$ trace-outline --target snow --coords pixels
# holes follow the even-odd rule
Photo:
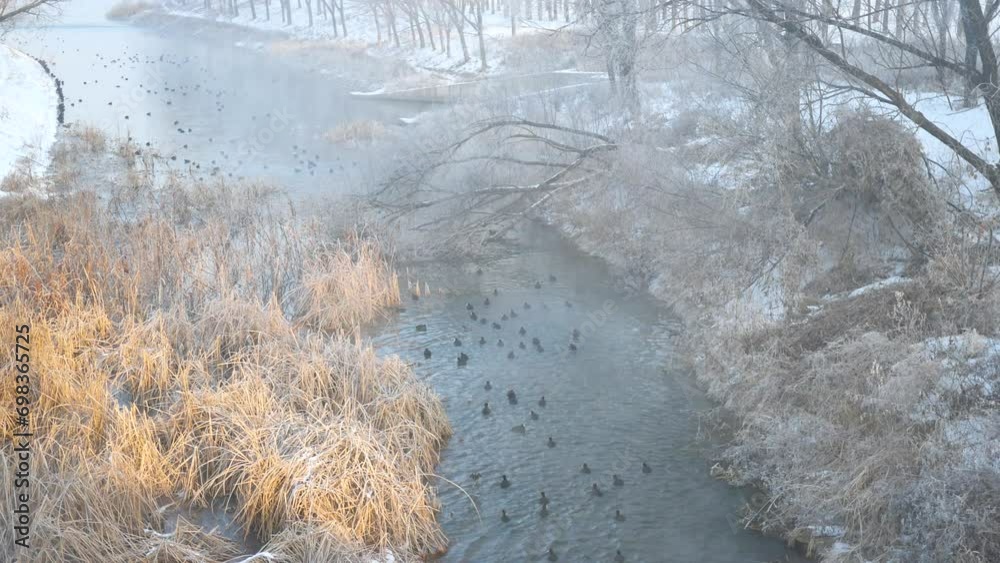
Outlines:
[[[470,60],[464,62],[458,35],[452,34],[450,54],[442,52],[436,28],[434,39],[437,49],[432,49],[429,40],[423,48],[410,37],[404,14],[400,11],[399,48],[388,42],[387,32],[383,21],[381,32],[382,45],[378,44],[379,35],[368,3],[347,0],[345,7],[348,34],[345,38],[341,33],[339,15],[337,30],[323,16],[314,16],[313,26],[309,26],[304,2],[301,8],[293,4],[291,25],[282,24],[280,11],[272,7],[270,20],[265,19],[263,6],[257,6],[257,18],[253,20],[247,1],[239,1],[239,17],[204,8],[201,2],[192,1],[164,0],[163,9],[171,15],[208,19],[259,30],[282,32],[295,39],[328,41],[349,50],[363,50],[371,56],[405,61],[411,67],[445,74],[437,77],[449,81],[461,79],[462,75],[492,76],[504,73],[507,44],[511,39],[510,17],[499,13],[483,13],[483,33],[486,50],[486,70],[482,72],[477,33],[473,25],[466,23],[464,29]],[[562,21],[542,21],[519,19],[516,33],[518,37],[530,34],[551,32],[568,26]]]
[[[5,45],[0,45],[0,141],[0,179],[4,178],[20,165],[29,166],[31,171],[42,171],[48,166],[48,150],[55,141],[57,129],[56,110],[58,101],[53,80],[34,59],[19,51]]]

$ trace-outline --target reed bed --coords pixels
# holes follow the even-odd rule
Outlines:
[[[335,238],[319,225],[296,219],[276,193],[262,186],[189,185],[173,180],[156,189],[131,186],[103,198],[86,191],[53,198],[7,198],[0,206],[0,341],[14,342],[14,324],[30,323],[34,437],[32,561],[350,561],[389,551],[399,560],[412,560],[447,546],[436,520],[438,505],[428,478],[451,431],[439,399],[397,358],[382,359],[357,336],[357,329],[400,303],[400,288],[381,240],[366,230]],[[11,525],[3,521],[12,509],[13,386],[0,385],[0,424],[4,453],[0,460],[0,560],[14,560]],[[265,545],[253,555],[215,530],[203,529],[178,515],[225,503],[246,535]],[[10,357],[4,357],[0,369],[8,372]]]

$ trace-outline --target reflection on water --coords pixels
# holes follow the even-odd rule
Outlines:
[[[413,303],[374,337],[383,353],[396,353],[414,364],[417,375],[427,380],[445,400],[455,433],[439,468],[443,524],[452,546],[447,561],[543,561],[550,546],[563,561],[612,561],[619,549],[628,561],[725,562],[769,561],[787,555],[783,543],[744,532],[736,520],[743,494],[708,477],[704,457],[695,444],[695,410],[704,406],[703,399],[691,386],[685,374],[663,369],[669,364],[678,322],[643,293],[627,293],[609,287],[610,275],[598,261],[580,256],[541,230],[532,230],[530,248],[483,266],[481,276],[468,269],[438,270],[428,283],[446,283],[454,294],[426,296]],[[464,351],[470,358],[467,367],[457,368],[456,357]],[[569,349],[574,329],[580,332],[575,353]],[[540,496],[543,490],[548,500],[544,516]],[[499,486],[503,475],[509,477],[510,488]],[[489,402],[491,415],[483,416],[483,402]],[[415,332],[416,324],[427,324],[426,333]],[[516,395],[516,405],[507,400],[509,389]],[[511,521],[501,522],[501,511],[506,511]],[[585,462],[592,472],[580,472]],[[602,496],[592,493],[595,482]],[[542,351],[531,343],[537,337]],[[425,360],[425,347],[433,354]]]

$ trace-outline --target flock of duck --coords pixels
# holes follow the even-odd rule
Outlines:
[[[290,124],[282,125],[281,116],[269,112],[247,115],[238,108],[225,114],[227,128],[237,120],[244,120],[243,128],[249,127],[249,133],[228,139],[226,146],[215,148],[216,155],[195,149],[204,143],[194,143],[190,148],[182,136],[197,135],[196,127],[175,118],[174,104],[184,97],[197,97],[199,106],[210,103],[215,114],[221,114],[227,109],[226,100],[241,96],[240,92],[224,88],[213,88],[208,85],[213,76],[209,67],[200,66],[194,57],[163,54],[158,56],[130,53],[126,49],[122,54],[110,57],[97,52],[89,66],[96,71],[74,84],[68,84],[65,103],[68,108],[83,108],[95,102],[110,109],[113,119],[120,120],[128,131],[134,123],[142,131],[152,122],[153,131],[169,132],[175,145],[173,151],[167,154],[154,153],[160,159],[184,165],[187,171],[200,180],[213,176],[244,177],[231,171],[240,169],[254,161],[254,146],[244,146],[247,139],[256,140]],[[292,143],[289,164],[294,175],[337,174],[345,170],[344,163],[337,157],[332,164],[315,152]],[[154,142],[133,138],[131,133],[126,138],[136,144],[132,154],[137,157],[154,150]],[[175,84],[165,78],[160,69],[173,67],[181,71],[181,76],[192,79],[189,84],[178,78]],[[208,109],[199,107],[198,115],[212,115]],[[93,111],[87,111],[84,120],[93,119]],[[265,160],[259,164],[265,171],[270,167]],[[217,141],[208,136],[209,146]],[[357,167],[357,162],[351,160],[351,166]]]
[[[519,326],[514,337],[510,337],[510,342],[517,341],[517,349],[527,350],[528,330],[516,320],[521,315],[513,308],[502,311],[492,311],[493,302],[488,295],[479,307],[469,301],[464,307],[470,320],[484,326],[488,325],[498,332],[495,345],[500,348],[507,346],[502,337],[510,326]],[[568,335],[566,343],[562,345],[568,354],[574,354],[580,350],[581,332],[575,328]],[[550,498],[544,491],[540,491],[537,503],[540,507],[538,514],[543,519],[550,514]],[[473,358],[462,349],[456,357],[456,367],[466,367]],[[586,493],[594,497],[603,497],[605,493],[598,482],[592,481]],[[516,389],[510,388],[506,392],[507,405],[514,406],[520,404]],[[485,400],[480,412],[483,417],[492,417],[497,406]],[[536,353],[544,353],[545,347],[538,336],[530,338],[530,344]],[[614,488],[625,487],[626,483],[621,475],[613,473],[610,485]],[[510,489],[514,483],[503,473],[496,485],[501,489]],[[542,395],[535,401],[539,410],[546,409],[550,402]],[[523,435],[527,434],[527,428],[523,422],[511,428],[512,432]],[[626,516],[620,509],[616,509],[613,518],[615,522],[626,522]],[[549,547],[546,556],[549,561],[555,561],[559,558],[554,547]],[[643,474],[650,474],[654,470],[644,460],[638,470]],[[511,520],[511,516],[504,507],[500,512],[500,521],[505,524]],[[585,461],[579,468],[580,475],[589,475],[593,471]],[[538,421],[542,416],[533,408],[529,408],[528,417],[533,421]],[[465,344],[460,336],[456,336],[452,343],[454,348],[464,348]],[[483,389],[488,395],[495,388],[491,380],[486,380]],[[613,559],[617,563],[623,563],[627,559],[618,549]],[[557,441],[549,435],[545,443],[548,448],[557,448]],[[417,324],[414,329],[420,334],[428,331],[427,324]],[[431,359],[434,353],[428,346],[422,351],[425,359]],[[477,472],[469,476],[472,481],[478,483],[482,478],[482,474]],[[521,307],[523,315],[533,308],[526,300]],[[476,343],[482,348],[490,343],[481,335]],[[518,355],[512,349],[506,356],[514,360]],[[492,289],[494,300],[500,293],[498,289]],[[539,290],[543,285],[538,280],[533,286]],[[556,276],[549,275],[549,282],[557,282]],[[571,302],[565,300],[565,305],[568,309],[573,306]],[[541,309],[549,309],[549,305],[542,303]],[[412,295],[414,300],[420,299],[418,295]],[[478,269],[476,273],[482,275],[482,270]]]

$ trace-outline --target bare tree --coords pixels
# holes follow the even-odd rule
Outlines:
[[[50,14],[63,0],[0,0],[0,35],[12,28],[18,20],[32,18],[43,17]]]
[[[781,0],[746,0],[730,5],[718,5],[699,0],[694,1],[702,16],[689,18],[691,23],[702,23],[721,17],[736,16],[767,24],[784,38],[797,42],[817,55],[848,81],[851,88],[862,95],[898,110],[901,115],[945,145],[986,179],[996,194],[1000,197],[1000,165],[987,161],[963,141],[931,121],[909,100],[899,77],[903,69],[932,68],[941,76],[955,76],[961,80],[967,100],[978,98],[985,104],[996,140],[1000,134],[1000,72],[997,55],[991,39],[991,30],[1000,9],[1000,0],[990,0],[984,8],[980,0],[957,0],[960,31],[964,38],[964,48],[952,47],[947,8],[938,5],[938,26],[923,26],[920,18],[907,19],[903,10],[893,10],[885,4],[877,5],[882,21],[877,31],[861,10],[853,9],[843,14],[824,2],[788,2]],[[851,40],[870,45],[870,49],[851,50]],[[889,16],[894,17],[894,31],[889,24]],[[834,29],[837,33],[823,33],[825,28]]]

